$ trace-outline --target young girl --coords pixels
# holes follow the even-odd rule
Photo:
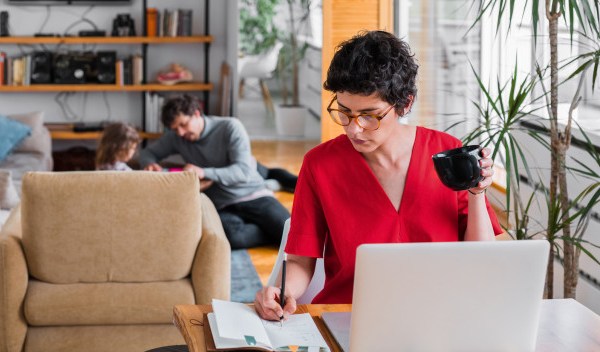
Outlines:
[[[103,170],[130,171],[133,170],[126,164],[134,155],[140,140],[139,134],[134,127],[128,124],[117,122],[109,125],[105,127],[98,146],[96,158],[96,170]]]

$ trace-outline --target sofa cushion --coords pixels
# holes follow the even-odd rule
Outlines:
[[[194,304],[194,293],[189,278],[175,281],[144,283],[101,283],[79,284],[50,284],[34,280],[30,280],[24,304],[24,314],[29,325],[36,326],[112,325],[129,324],[162,324],[172,322],[173,306],[177,304]]]
[[[201,235],[201,208],[198,177],[190,172],[173,173],[92,171],[58,173],[40,172],[24,174],[22,186],[22,239],[30,275],[39,280],[51,283],[149,282],[181,279],[189,275],[197,246]]]
[[[20,143],[28,136],[31,134],[31,128],[25,124],[11,119],[5,116],[0,116],[0,161],[4,160],[9,153]]]
[[[31,113],[17,114],[13,114],[6,116],[9,118],[20,122],[27,125],[31,128],[31,134],[26,138],[15,148],[14,152],[24,152],[47,153],[48,146],[45,140],[45,130],[43,124],[44,116],[44,112],[29,112]]]

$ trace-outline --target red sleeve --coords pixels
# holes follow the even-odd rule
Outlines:
[[[311,257],[322,257],[327,229],[326,221],[316,187],[316,183],[310,167],[310,153],[308,153],[304,160],[303,164],[300,171],[297,186],[295,190],[291,219],[290,230],[285,250],[286,253]]]

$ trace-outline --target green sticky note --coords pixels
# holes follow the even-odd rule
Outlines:
[[[254,346],[256,345],[256,341],[254,337],[252,336],[244,335],[245,340],[248,345],[250,346]]]

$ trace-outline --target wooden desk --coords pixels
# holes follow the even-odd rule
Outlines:
[[[572,299],[558,299],[554,300],[544,300],[542,304],[536,351],[600,351],[600,317],[584,306]],[[182,334],[191,352],[205,352],[205,344],[202,326],[194,325],[194,323],[203,321],[203,315],[212,311],[212,307],[208,305],[175,305],[174,310],[174,322]],[[322,312],[338,312],[351,311],[351,305],[299,305],[298,313],[310,313],[314,319],[323,336],[334,352],[340,351],[320,317]]]
[[[212,311],[212,305],[176,305],[174,308],[174,316],[173,321],[183,336],[189,348],[190,352],[206,352],[205,343],[203,330],[203,326],[197,324],[203,321],[203,315]],[[322,335],[330,347],[332,352],[342,352],[339,348],[320,317],[321,313],[326,312],[342,312],[351,310],[351,305],[300,305],[295,313],[310,313],[314,320]]]

